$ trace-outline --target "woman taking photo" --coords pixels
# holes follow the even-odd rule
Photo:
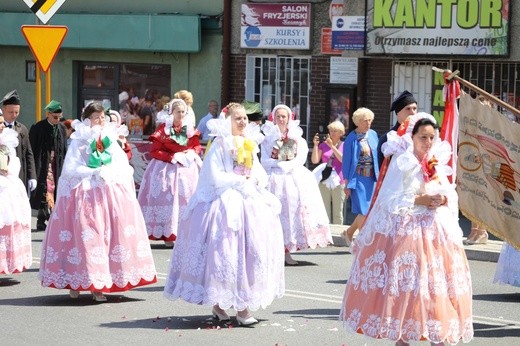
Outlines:
[[[331,224],[343,225],[343,211],[345,198],[343,173],[342,172],[343,146],[342,136],[345,134],[345,126],[339,121],[334,121],[327,126],[329,133],[325,140],[321,144],[319,134],[316,134],[313,139],[313,147],[310,161],[314,164],[322,163],[313,171],[319,180],[319,189]]]

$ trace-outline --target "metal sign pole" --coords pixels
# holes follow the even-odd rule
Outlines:
[[[48,70],[45,74],[46,86],[46,104],[49,104],[51,100],[51,68],[50,66]]]
[[[41,112],[42,108],[41,92],[42,92],[41,88],[42,84],[41,77],[41,69],[40,65],[37,61],[36,63],[35,72],[36,72],[35,76],[36,76],[35,81],[36,83],[35,87],[36,91],[36,111],[35,109],[36,122],[38,122],[42,119],[41,115],[42,116]]]

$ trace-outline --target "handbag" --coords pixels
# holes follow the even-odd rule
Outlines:
[[[322,173],[322,177],[320,181],[321,182],[322,182],[329,178],[332,172],[333,167],[332,167],[334,159],[334,154],[332,154],[327,162],[326,166],[323,170]],[[340,142],[335,146],[339,147]]]
[[[330,177],[330,176],[332,172],[333,167],[328,165],[330,164],[328,163],[327,162],[327,166],[323,169],[320,182],[322,182]]]

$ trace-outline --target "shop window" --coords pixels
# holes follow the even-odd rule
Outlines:
[[[114,89],[115,84],[116,80],[115,74],[116,70],[115,65],[107,64],[84,64],[82,70],[82,88],[93,88]]]
[[[78,62],[79,77],[78,115],[87,103],[95,100],[102,102],[104,106],[119,110],[124,120],[132,118],[136,124],[139,124],[138,118],[146,100],[151,100],[154,116],[162,107],[159,101],[163,96],[171,96],[171,65],[147,64],[119,63],[89,62]],[[136,127],[135,132],[139,137],[142,133]]]
[[[520,80],[517,78],[520,74],[520,63],[507,63],[485,62],[453,62],[453,70],[459,70],[462,78],[477,86],[501,100],[518,109],[520,108]],[[499,106],[498,110],[514,119],[510,111]]]

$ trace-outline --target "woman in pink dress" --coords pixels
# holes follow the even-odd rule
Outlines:
[[[186,113],[187,107],[184,101],[180,99],[173,99],[169,104],[169,111],[158,118],[159,128],[148,138],[152,143],[151,153],[152,159],[147,166],[140,186],[138,198],[146,223],[149,239],[156,240],[163,240],[167,246],[172,246],[177,236],[179,219],[186,207],[190,198],[194,192],[199,176],[200,167],[202,162],[199,156],[202,149],[199,140],[200,133],[191,126],[183,124]]]
[[[279,218],[280,202],[266,190],[267,176],[258,160],[258,146],[255,140],[260,138],[257,124],[248,124],[245,108],[236,102],[227,106],[229,119],[214,119],[207,122],[212,134],[216,135],[203,163],[196,191],[189,203],[180,225],[182,230],[178,236],[172,256],[170,267],[164,290],[165,297],[175,300],[180,298],[190,303],[211,306],[213,316],[222,321],[231,320],[225,310],[232,308],[237,311],[237,320],[240,325],[249,325],[259,322],[249,313],[260,308],[266,308],[274,299],[283,295],[285,287],[283,259],[283,239]]]
[[[272,111],[273,121],[267,121],[262,129],[266,137],[261,146],[262,150],[261,161],[269,177],[268,189],[280,199],[282,206],[282,211],[280,216],[283,229],[285,248],[285,262],[289,265],[297,265],[296,261],[291,257],[290,252],[307,248],[325,247],[333,242],[330,230],[329,219],[317,184],[313,173],[304,166],[308,157],[308,144],[302,136],[303,131],[299,125],[299,121],[292,119],[292,111],[286,105],[278,105]]]
[[[427,340],[433,345],[456,344],[461,339],[468,343],[473,337],[472,314],[472,288],[468,262],[463,248],[462,233],[458,223],[458,198],[454,184],[449,183],[446,175],[451,175],[451,169],[447,164],[451,156],[450,143],[439,141],[438,130],[434,117],[423,112],[412,116],[401,126],[404,133],[401,138],[394,130],[388,134],[388,140],[383,146],[384,156],[393,155],[379,193],[360,233],[353,244],[354,261],[347,284],[340,316],[347,331],[361,333],[370,337],[394,340],[397,345],[406,345],[410,342]]]
[[[18,144],[18,133],[14,130],[5,127],[3,116],[0,116],[0,200],[2,203],[0,217],[0,274],[7,274],[18,273],[30,267],[32,262],[31,235],[31,209],[25,188],[23,183],[19,178],[20,163],[15,149]]]
[[[156,282],[156,272],[143,216],[136,198],[132,169],[125,153],[117,142],[118,136],[115,123],[105,124],[105,116],[103,106],[99,103],[93,102],[86,106],[82,115],[83,122],[76,120],[71,124],[76,131],[71,135],[72,141],[66,155],[58,192],[56,205],[48,224],[42,246],[41,264],[39,276],[43,286],[61,289],[70,289],[70,298],[78,298],[80,291],[91,291],[95,301],[107,301],[102,292],[119,292]]]

